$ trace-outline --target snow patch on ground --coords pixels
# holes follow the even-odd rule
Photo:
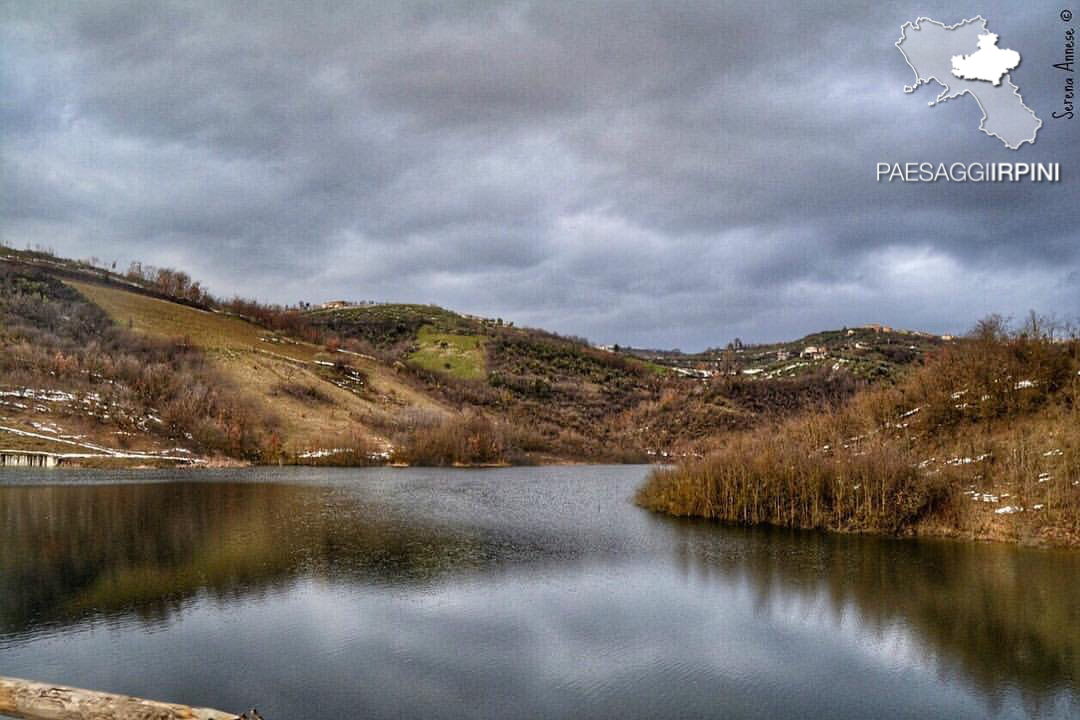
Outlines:
[[[972,490],[964,491],[964,494],[968,494],[972,496],[972,501],[996,503],[1001,499],[998,495],[990,493],[980,493]]]
[[[350,452],[349,448],[320,448],[306,451],[298,454],[297,458],[306,459],[316,459],[323,458]],[[374,460],[390,460],[391,454],[389,450],[371,452],[367,454],[368,458]]]
[[[299,454],[299,457],[307,459],[314,458],[322,458],[346,452],[346,449],[342,448],[333,448],[331,449],[322,449],[307,451]]]
[[[67,445],[85,450],[93,451],[93,455],[83,453],[77,454],[55,453],[61,457],[107,457],[128,459],[165,460],[202,463],[206,461],[188,456],[179,456],[150,452],[132,452],[122,451],[88,442],[72,439],[73,436],[59,436],[55,433],[51,434],[46,434],[0,425],[0,432],[5,432],[24,437],[29,437]]]
[[[76,398],[71,393],[55,390],[27,388],[21,389],[0,391],[0,397],[14,397],[52,402],[71,402]]]

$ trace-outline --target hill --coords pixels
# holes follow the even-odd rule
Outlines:
[[[757,428],[720,437],[708,456],[654,473],[637,497],[642,506],[677,515],[696,515],[747,524],[766,524],[860,532],[939,534],[1051,544],[1080,544],[1080,340],[1057,341],[1034,327],[1009,335],[998,320],[983,323],[975,339],[952,347],[892,386],[867,389],[830,411],[792,416]]]
[[[895,329],[877,323],[851,328],[813,333],[798,340],[767,344],[745,345],[736,340],[723,349],[713,349],[691,354],[678,352],[625,348],[623,352],[662,365],[689,376],[707,377],[717,374],[742,374],[762,379],[789,378],[810,375],[823,370],[843,371],[858,378],[867,380],[892,379],[905,367],[950,343],[954,339],[918,331]]]
[[[565,458],[618,459],[630,455],[645,457],[642,446],[617,428],[614,416],[660,393],[656,370],[642,361],[595,349],[584,341],[534,329],[516,328],[506,322],[460,315],[440,308],[412,305],[379,305],[312,311],[309,320],[345,346],[408,370],[432,395],[453,406],[465,406],[502,419],[507,442],[522,452],[552,453]]]
[[[73,267],[25,263],[16,261],[0,264],[0,308],[3,312],[2,348],[3,448],[63,453],[83,463],[108,461],[179,462],[199,457],[261,462],[333,461],[355,463],[385,461],[394,447],[387,433],[405,412],[443,418],[451,411],[376,361],[337,352],[285,336],[237,316],[174,301],[111,277]]]
[[[242,299],[218,300],[181,271],[132,265],[126,273],[45,253],[0,248],[0,289],[3,419],[0,428],[0,449],[65,454],[69,462],[265,462],[350,464],[393,461],[436,464],[670,459],[699,455],[712,436],[806,409],[833,406],[870,382],[891,382],[942,345],[941,338],[868,329],[836,331],[772,346],[735,347],[698,354],[594,347],[584,340],[426,305],[383,304],[280,307]],[[812,342],[821,352],[805,352]]]

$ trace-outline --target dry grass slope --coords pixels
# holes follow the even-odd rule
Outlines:
[[[947,350],[894,387],[864,391],[841,408],[802,415],[721,439],[708,457],[654,473],[637,496],[642,506],[677,515],[695,515],[748,524],[760,523],[849,531],[941,534],[1053,544],[1080,544],[1080,342],[1057,343],[1028,333],[1007,337],[992,323],[970,342]]]
[[[181,338],[206,352],[222,374],[246,392],[270,420],[266,432],[268,455],[301,462],[328,457],[319,451],[334,450],[352,456],[355,448],[361,447],[376,452],[389,451],[394,427],[408,423],[401,418],[417,413],[441,418],[449,411],[375,361],[344,353],[327,354],[318,346],[285,338],[238,317],[197,309],[111,287],[70,281],[70,285],[109,314],[117,324],[151,336]],[[310,388],[308,397],[281,389],[296,386]],[[316,395],[321,402],[311,402]]]
[[[186,462],[193,451],[205,454],[227,454],[251,459],[258,454],[260,418],[233,387],[190,344],[174,340],[145,337],[115,325],[104,312],[67,285],[38,269],[3,265],[0,269],[0,427],[2,446],[11,450],[36,450],[65,455],[80,462],[104,458],[143,461],[175,456]]]
[[[238,317],[198,309],[112,287],[68,280],[67,282],[89,300],[103,309],[119,325],[144,334],[166,338],[186,338],[193,344],[211,351],[236,350],[258,350],[300,362],[312,362],[319,350],[315,345],[288,340]]]

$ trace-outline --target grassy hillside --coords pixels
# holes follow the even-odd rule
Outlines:
[[[288,308],[239,299],[223,301],[207,293],[183,272],[133,265],[126,274],[45,253],[0,249],[0,260],[13,272],[48,278],[68,288],[105,318],[114,333],[182,347],[189,356],[197,356],[215,376],[215,386],[242,400],[254,420],[249,431],[254,448],[240,457],[275,462],[366,462],[392,459],[407,462],[443,463],[666,459],[698,455],[716,434],[747,428],[801,410],[832,406],[850,396],[861,383],[894,380],[941,342],[935,338],[867,330],[829,332],[788,345],[737,347],[691,355],[676,352],[624,351],[592,347],[587,341],[426,305],[380,304],[313,309],[304,305]],[[822,354],[791,360],[810,340],[822,345]],[[48,438],[10,437],[9,447],[46,443]],[[191,452],[182,434],[169,440]],[[94,432],[95,442],[116,440]]]
[[[171,301],[140,294],[123,289],[84,281],[66,280],[65,282],[107,313],[119,325],[143,334],[166,338],[183,338],[200,347],[221,351],[259,351],[306,363],[313,361],[319,349],[310,344],[293,341],[259,327],[241,318],[220,313],[181,305]]]
[[[342,345],[397,365],[417,379],[427,391],[453,407],[498,420],[502,442],[519,460],[527,456],[593,459],[646,458],[645,449],[638,437],[628,431],[617,415],[660,393],[656,369],[641,361],[593,348],[583,341],[533,329],[517,328],[502,321],[463,316],[437,307],[416,305],[375,305],[312,311],[309,321],[331,333]]]
[[[151,336],[179,337],[203,351],[222,375],[245,390],[246,396],[263,414],[275,420],[265,443],[269,452],[279,453],[287,461],[322,459],[329,461],[333,455],[388,453],[393,447],[388,431],[400,422],[398,417],[409,411],[443,416],[445,409],[422,392],[401,381],[394,372],[369,359],[338,352],[332,353],[312,344],[295,341],[259,327],[243,319],[181,305],[111,287],[68,281],[70,285],[106,312],[118,324]]]
[[[481,380],[486,379],[485,336],[477,334],[457,334],[438,332],[432,326],[424,325],[416,335],[416,350],[408,356],[408,362],[419,368],[432,372],[443,373],[458,380]]]
[[[833,411],[802,415],[720,438],[708,457],[654,473],[637,497],[642,506],[677,515],[697,515],[748,524],[763,523],[832,530],[946,534],[1064,544],[1080,544],[1080,341],[1057,342],[1033,332],[1007,336],[998,324],[989,323],[974,340],[951,348],[893,386],[866,390]]]
[[[0,448],[19,450],[34,450],[80,456],[82,461],[122,459],[153,463],[186,459],[197,454],[221,454],[252,459],[259,455],[259,428],[267,420],[256,413],[239,389],[222,376],[191,343],[169,339],[149,338],[112,323],[106,313],[59,279],[35,269],[0,267]]]

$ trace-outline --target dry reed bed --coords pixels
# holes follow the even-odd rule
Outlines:
[[[892,387],[865,390],[840,407],[821,410],[720,438],[707,457],[653,473],[636,498],[641,506],[671,514],[701,516],[740,523],[892,533],[926,532],[1080,545],[1080,341],[1055,342],[1040,332],[1007,333],[998,319],[982,322],[970,339],[947,349]]]

